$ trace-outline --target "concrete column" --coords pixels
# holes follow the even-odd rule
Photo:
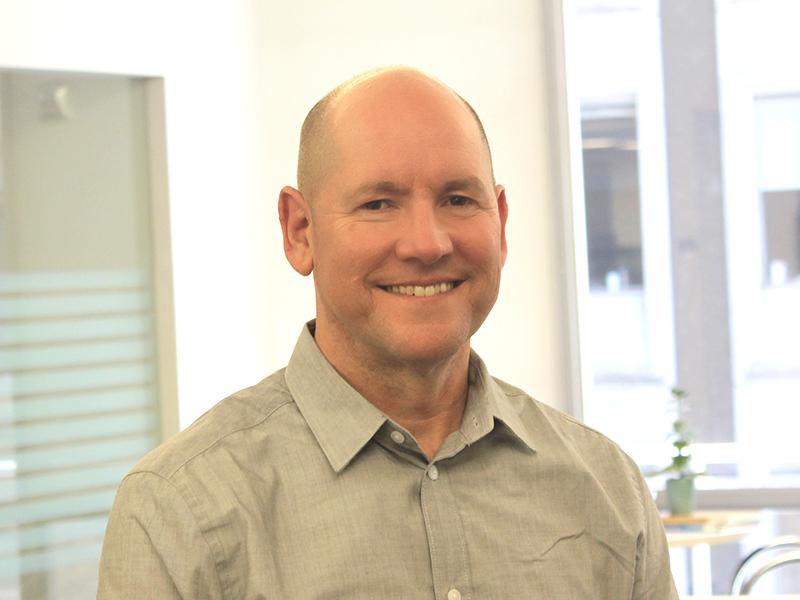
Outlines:
[[[734,439],[733,393],[725,237],[724,201],[722,189],[721,153],[714,0],[662,0],[660,5],[670,204],[678,385],[690,393],[690,425],[701,442],[726,442]]]

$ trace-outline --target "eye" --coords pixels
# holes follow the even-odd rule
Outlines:
[[[373,200],[365,203],[360,207],[368,211],[379,211],[385,209],[389,207],[388,201],[383,199]]]
[[[447,201],[448,205],[458,207],[466,206],[472,203],[472,199],[465,196],[459,195],[448,196]]]

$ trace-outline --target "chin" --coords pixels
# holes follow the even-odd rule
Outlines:
[[[443,327],[427,326],[415,330],[411,333],[405,332],[396,336],[387,344],[391,349],[391,358],[398,363],[434,363],[449,359],[457,354],[469,345],[470,336],[468,330],[463,330],[454,331]]]

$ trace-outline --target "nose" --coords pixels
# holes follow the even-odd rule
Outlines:
[[[453,249],[451,237],[436,214],[436,208],[427,203],[417,203],[414,207],[409,207],[402,221],[398,226],[396,249],[397,256],[402,260],[417,260],[427,265],[433,264],[451,253]]]

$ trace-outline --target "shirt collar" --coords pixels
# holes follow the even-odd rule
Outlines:
[[[471,351],[470,358],[470,383],[468,400],[462,425],[462,432],[468,431],[470,424],[479,423],[475,428],[479,431],[486,429],[481,422],[488,418],[499,421],[520,441],[531,451],[535,451],[533,437],[530,430],[523,421],[518,409],[512,404],[507,393],[489,373],[485,364],[475,351]],[[473,443],[469,436],[465,433],[468,443]]]
[[[320,351],[312,335],[314,320],[304,326],[285,372],[286,383],[299,409],[335,472],[342,471],[389,418],[361,395],[340,376]],[[507,427],[513,435],[530,449],[534,450],[531,435],[504,391],[491,376],[481,358],[473,351],[470,356],[469,393],[460,431],[469,445],[493,431],[496,419]]]
[[[315,323],[311,320],[303,329],[285,372],[286,383],[301,413],[309,426],[332,467],[337,473],[344,469],[387,419],[385,415],[363,397],[338,374],[318,348],[311,332]]]

